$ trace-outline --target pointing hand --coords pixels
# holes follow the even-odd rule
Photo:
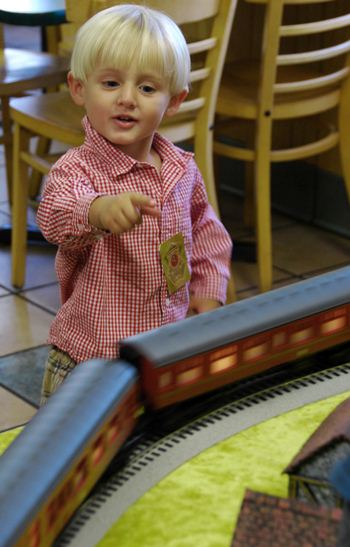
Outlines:
[[[156,206],[155,201],[151,198],[142,194],[134,192],[126,192],[113,196],[102,196],[95,199],[90,206],[89,215],[89,223],[99,228],[110,231],[115,234],[120,234],[132,230],[136,224],[142,223],[142,215],[144,214],[160,218],[161,212]]]

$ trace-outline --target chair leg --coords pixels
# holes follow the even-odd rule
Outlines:
[[[6,176],[7,182],[8,199],[11,204],[12,202],[12,145],[13,147],[12,138],[12,127],[9,110],[9,97],[3,95],[1,98],[2,117],[3,139],[5,155]]]
[[[350,119],[350,103],[349,99],[350,93],[350,78],[348,78],[344,81],[341,92],[338,116],[339,138],[339,145],[343,177],[348,199],[350,206],[350,127],[349,123]]]
[[[27,213],[28,191],[28,167],[20,158],[21,151],[26,150],[29,145],[30,134],[25,130],[21,129],[16,123],[14,129],[13,171],[13,196],[12,219],[11,253],[12,259],[12,283],[15,287],[20,288],[24,285],[25,277],[26,248],[27,240]]]
[[[254,164],[251,162],[245,162],[245,175],[244,188],[245,192],[244,199],[244,206],[243,215],[244,225],[249,228],[253,228],[255,224],[255,215],[254,184]]]
[[[259,284],[261,292],[269,291],[272,287],[273,278],[272,271],[272,240],[271,217],[271,186],[270,182],[271,164],[270,160],[272,127],[271,116],[266,116],[262,114],[258,127],[255,144],[255,163],[254,170],[255,192],[256,225],[257,247],[257,254],[259,277]]]
[[[40,194],[40,190],[43,177],[42,173],[34,169],[32,169],[29,186],[29,199],[35,200]],[[51,140],[44,137],[39,137],[36,148],[36,153],[39,157],[43,156],[49,152]]]
[[[205,183],[209,202],[220,219],[220,215],[218,203],[216,186],[215,182],[213,160],[214,162],[213,141],[213,135],[212,130],[205,129],[207,130],[199,131],[198,132],[195,137],[194,150],[197,151],[196,156],[196,161]]]
[[[217,196],[217,191],[214,174],[214,167],[213,134],[212,130],[199,131],[195,138],[195,150],[201,152],[196,155],[196,161],[205,183],[209,202],[220,219],[220,214]],[[232,273],[228,283],[227,294],[227,304],[232,303],[237,299],[233,276]]]
[[[256,223],[257,245],[257,255],[259,275],[259,286],[261,292],[269,291],[272,287],[272,247],[271,224],[271,210],[270,187],[270,163],[267,155],[256,162],[255,188],[256,186]]]

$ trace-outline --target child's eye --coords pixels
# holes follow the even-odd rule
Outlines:
[[[155,92],[156,90],[153,86],[146,84],[144,84],[140,86],[141,91],[145,93],[146,94],[151,94]]]
[[[102,85],[107,88],[114,88],[119,86],[118,82],[114,80],[106,80],[102,82]]]

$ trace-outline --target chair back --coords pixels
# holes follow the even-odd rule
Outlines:
[[[250,144],[244,148],[233,143],[231,157],[248,161],[255,161],[257,146],[274,162],[303,159],[326,151],[337,145],[339,137],[337,123],[332,112],[337,107],[342,116],[349,114],[344,94],[348,93],[350,68],[350,4],[336,0],[244,0],[246,7],[256,4],[256,11],[263,30],[260,46],[256,47],[248,59],[237,54],[233,60],[225,65],[222,88],[217,102],[217,115],[230,118],[235,117],[255,122],[255,132],[251,134],[251,126],[242,126],[241,133]],[[271,124],[275,121],[297,120],[289,132],[280,124]],[[225,154],[225,145],[215,143],[215,152]],[[225,130],[225,117],[216,125]],[[295,144],[289,148],[290,140]],[[232,122],[228,121],[228,128]]]
[[[337,0],[276,0],[272,1],[262,0],[245,0],[249,3],[265,4],[266,10],[262,50],[259,111],[261,116],[270,112],[275,119],[295,118],[315,114],[329,110],[339,104],[341,83],[350,75],[350,4],[346,13],[336,14]],[[289,107],[289,99],[297,101],[292,112]],[[283,100],[278,101],[281,94]]]

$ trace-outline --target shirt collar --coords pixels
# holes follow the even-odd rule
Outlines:
[[[85,133],[85,144],[88,148],[93,149],[94,153],[104,158],[110,166],[112,171],[119,175],[131,171],[135,165],[140,163],[123,152],[102,136],[93,128],[87,116],[84,116],[82,123]],[[185,170],[189,161],[193,158],[194,154],[183,150],[176,146],[167,139],[163,138],[159,133],[155,133],[154,137],[153,146],[161,158],[163,162],[171,161],[180,170]]]

